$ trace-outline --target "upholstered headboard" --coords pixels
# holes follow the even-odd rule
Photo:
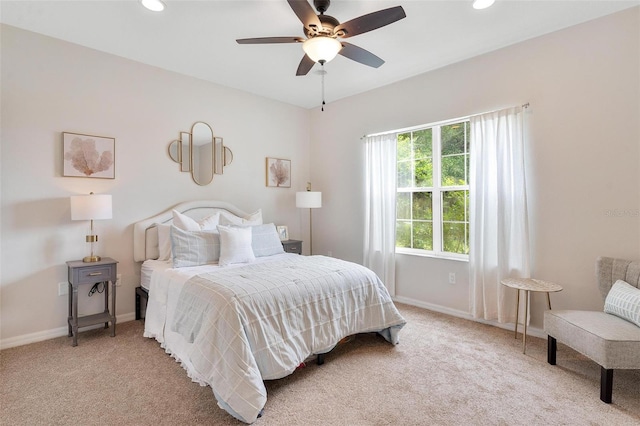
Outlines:
[[[229,203],[211,200],[202,200],[181,203],[170,208],[154,216],[138,222],[134,224],[134,260],[140,262],[149,259],[155,259],[159,256],[157,225],[162,224],[168,224],[172,223],[173,217],[172,210],[176,210],[196,220],[199,220],[211,215],[218,211],[224,211],[229,212],[238,217],[246,217],[248,214]]]
[[[601,257],[597,259],[596,268],[599,289],[604,300],[614,283],[618,280],[622,280],[633,286],[640,288],[640,261],[634,261],[605,257]]]

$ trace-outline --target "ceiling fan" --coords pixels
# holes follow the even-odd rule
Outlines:
[[[344,39],[374,30],[395,22],[406,17],[404,10],[401,6],[394,7],[367,14],[341,24],[336,18],[324,14],[330,5],[330,0],[314,0],[313,3],[319,14],[316,14],[307,0],[286,0],[304,26],[304,33],[307,38],[293,36],[289,37],[269,37],[237,39],[237,43],[246,44],[302,43],[305,54],[298,67],[296,75],[301,76],[306,75],[316,62],[322,65],[331,60],[338,54],[355,61],[376,68],[380,67],[385,61],[367,50],[338,39]]]

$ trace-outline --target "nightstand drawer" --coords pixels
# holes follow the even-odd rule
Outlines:
[[[296,240],[283,240],[282,243],[285,252],[290,253],[302,254],[302,241]]]
[[[300,253],[301,251],[301,244],[299,243],[295,243],[297,244],[289,244],[284,247],[285,251],[289,253]]]
[[[90,284],[105,281],[116,281],[115,270],[116,270],[115,265],[105,265],[103,266],[97,266],[82,268],[76,268],[73,272],[72,281],[77,284]]]

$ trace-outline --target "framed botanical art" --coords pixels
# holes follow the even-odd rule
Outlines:
[[[74,177],[83,177],[115,179],[115,138],[88,135],[64,132],[63,135],[63,176]]]
[[[291,188],[291,160],[272,158],[266,157],[266,187],[272,187]]]

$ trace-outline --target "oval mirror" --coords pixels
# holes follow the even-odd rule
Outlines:
[[[213,180],[214,166],[213,131],[207,123],[201,122],[197,122],[192,126],[191,133],[191,171],[192,179],[199,185],[207,185]]]

